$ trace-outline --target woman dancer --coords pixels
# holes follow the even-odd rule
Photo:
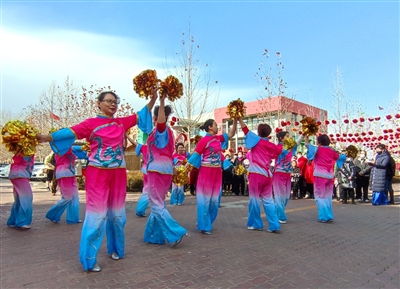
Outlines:
[[[164,244],[166,239],[174,247],[178,245],[186,234],[186,229],[180,226],[172,217],[166,208],[165,203],[165,197],[172,180],[173,170],[174,135],[171,129],[166,125],[166,121],[171,112],[171,106],[165,106],[165,100],[167,96],[167,92],[165,90],[160,98],[160,105],[155,107],[154,112],[154,121],[156,126],[148,138],[147,143],[148,150],[147,155],[148,194],[150,203],[151,212],[145,228],[144,237],[145,242],[153,244]]]
[[[226,150],[228,143],[228,139],[233,137],[235,135],[237,123],[237,119],[234,119],[232,127],[228,134],[218,135],[218,128],[216,123],[213,119],[209,119],[199,128],[206,131],[207,133],[199,142],[196,147],[194,152],[188,162],[195,167],[200,169],[196,188],[197,212],[197,228],[204,234],[211,235],[212,225],[216,218],[218,213],[218,198],[222,188],[222,176],[221,161],[220,157],[221,153],[221,147]]]
[[[172,187],[170,199],[170,204],[173,205],[177,205],[179,206],[183,204],[185,198],[184,191],[184,185],[178,186],[176,184],[172,183]],[[174,165],[177,166],[183,165],[184,161],[189,157],[189,154],[185,152],[184,144],[182,143],[177,143],[175,149],[176,147],[176,153],[173,154],[174,161]]]
[[[12,227],[19,229],[26,230],[31,228],[32,218],[32,207],[33,195],[29,180],[31,176],[34,163],[34,156],[23,156],[20,151],[13,156],[13,163],[11,164],[9,178],[13,186],[14,203],[11,209],[10,216],[7,221],[7,226]]]
[[[59,222],[64,211],[67,210],[66,217],[66,223],[71,224],[82,223],[79,217],[79,209],[80,205],[78,187],[75,174],[75,164],[76,156],[80,159],[86,159],[87,155],[86,151],[82,151],[82,146],[74,146],[66,152],[63,156],[55,155],[56,166],[55,169],[55,177],[58,183],[62,197],[46,214],[46,218],[55,223]]]
[[[246,148],[251,149],[251,159],[249,169],[249,209],[247,225],[248,230],[263,230],[263,222],[260,213],[260,199],[261,199],[267,219],[269,223],[268,232],[276,232],[280,230],[280,225],[276,211],[274,201],[272,195],[272,175],[270,168],[271,160],[279,156],[283,150],[282,144],[277,145],[270,142],[268,138],[271,132],[271,127],[267,124],[258,124],[258,135],[250,131],[249,130],[241,118],[240,117],[239,121],[245,136],[245,142]]]
[[[330,138],[325,134],[317,136],[317,146],[311,145],[309,141],[309,136],[304,137],[307,149],[307,159],[310,161],[314,160],[314,194],[318,211],[318,221],[325,223],[328,222],[332,222],[334,218],[332,211],[332,194],[334,183],[334,165],[336,161],[337,168],[341,168],[346,158],[345,154],[340,155],[331,148],[329,147],[330,143]]]
[[[299,143],[304,139],[301,135],[296,142],[296,145],[291,149],[287,151],[282,152],[275,160],[274,174],[273,181],[273,189],[275,198],[276,208],[278,219],[281,224],[286,224],[287,220],[287,217],[285,213],[285,208],[289,201],[291,193],[291,174],[293,169],[291,163],[292,156],[296,155],[297,147]],[[283,145],[285,139],[289,137],[289,133],[285,131],[279,131],[276,136],[279,144]]]
[[[126,133],[129,129],[137,124],[141,130],[148,133],[152,126],[150,112],[156,100],[157,95],[154,88],[154,94],[148,105],[143,108],[139,113],[130,116],[114,118],[120,99],[113,91],[101,92],[97,98],[97,105],[101,113],[97,117],[88,119],[74,126],[60,130],[49,135],[38,135],[38,142],[51,142],[52,149],[58,154],[63,155],[68,151],[76,139],[86,138],[90,145],[89,164],[86,173],[86,212],[82,230],[80,246],[80,260],[85,270],[100,272],[101,268],[97,262],[97,256],[106,230],[107,236],[107,249],[113,260],[123,259],[125,246],[124,229],[126,221],[125,205],[127,177],[123,152],[123,147]]]

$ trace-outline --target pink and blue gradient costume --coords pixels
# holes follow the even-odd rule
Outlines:
[[[184,201],[185,197],[184,192],[184,185],[178,186],[173,183],[172,182],[172,187],[170,199],[170,204],[173,205],[181,205]],[[178,166],[182,165],[185,160],[191,156],[189,154],[185,152],[184,154],[179,154],[177,153],[173,154],[174,164],[174,166]]]
[[[62,156],[69,150],[75,140],[85,138],[90,144],[89,164],[86,173],[86,212],[81,234],[80,251],[80,260],[85,270],[92,269],[97,261],[97,256],[106,230],[107,236],[107,245],[108,253],[117,253],[121,259],[124,255],[124,228],[126,221],[125,204],[127,179],[125,159],[123,153],[124,136],[128,129],[137,124],[145,133],[151,131],[152,127],[151,115],[146,105],[139,113],[128,117],[110,118],[102,115],[88,119],[77,125],[51,133],[54,142],[50,143],[54,152]]]
[[[275,160],[275,165],[273,179],[272,183],[273,185],[273,191],[275,199],[276,207],[277,214],[280,221],[286,221],[287,217],[285,212],[285,208],[289,202],[291,191],[291,174],[293,170],[291,163],[292,156],[296,155],[297,145],[302,139],[301,137],[297,142],[295,146],[290,150],[284,150]],[[284,145],[281,141],[279,145]]]
[[[209,232],[212,230],[212,225],[218,214],[218,201],[222,186],[221,150],[222,149],[226,149],[228,144],[228,134],[216,135],[206,134],[199,142],[196,147],[194,152],[188,162],[195,167],[199,169],[199,173],[196,188],[197,212],[197,224],[198,230]]]
[[[267,138],[263,138],[250,131],[249,132],[246,126],[243,130],[245,134],[245,142],[246,148],[251,149],[251,158],[249,168],[249,209],[247,225],[249,227],[253,227],[260,230],[263,229],[263,222],[260,213],[260,199],[261,199],[269,225],[268,230],[272,231],[276,231],[280,230],[280,223],[279,223],[275,205],[272,194],[272,174],[270,170],[271,161],[281,154],[283,148],[281,144],[276,145],[270,142]]]
[[[337,153],[331,148],[327,146],[315,146],[307,143],[307,160],[314,160],[314,193],[316,204],[318,211],[318,221],[325,222],[332,221],[334,218],[332,210],[332,194],[334,183],[334,166],[335,162],[340,169],[346,159],[346,155]]]
[[[149,136],[147,143],[148,150],[147,157],[148,192],[151,212],[147,221],[144,234],[144,241],[148,243],[157,244],[164,244],[166,239],[168,243],[174,243],[183,237],[186,233],[186,229],[179,225],[172,217],[166,208],[165,203],[165,197],[172,181],[173,169],[174,136],[172,130],[167,127],[161,132],[159,123]]]
[[[136,148],[136,155],[138,156],[142,155],[143,157],[143,163],[141,169],[143,173],[143,186],[142,193],[138,201],[138,203],[136,209],[136,214],[138,217],[142,217],[146,216],[145,212],[149,203],[148,188],[148,182],[147,169],[146,171],[147,165],[147,145],[138,144]]]
[[[55,155],[56,166],[55,170],[56,178],[61,192],[62,198],[46,213],[46,218],[54,222],[59,222],[64,211],[67,210],[66,217],[66,222],[69,224],[73,224],[80,223],[79,210],[80,205],[78,187],[75,174],[75,165],[76,155],[80,159],[85,159],[87,156],[86,152],[82,151],[81,146],[74,146],[69,150],[63,156]]]
[[[33,195],[29,180],[31,176],[34,163],[34,156],[24,156],[17,154],[13,156],[13,163],[11,164],[9,178],[13,186],[14,203],[11,209],[10,217],[7,221],[7,226],[13,226],[17,228],[24,226],[29,226],[32,222],[32,209]]]

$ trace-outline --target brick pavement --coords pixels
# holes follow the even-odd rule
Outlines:
[[[324,224],[317,222],[317,213],[314,200],[300,200],[290,201],[288,207],[288,224],[282,226],[281,233],[277,234],[246,230],[247,198],[232,196],[222,198],[222,205],[211,236],[202,235],[196,230],[195,197],[187,197],[183,206],[168,207],[173,217],[188,230],[190,236],[175,248],[165,245],[152,245],[143,243],[143,235],[146,219],[136,218],[134,214],[138,195],[129,193],[127,200],[126,254],[124,259],[113,261],[107,254],[104,241],[97,260],[103,269],[100,273],[84,272],[78,258],[81,224],[67,225],[64,221],[54,225],[43,216],[58,199],[45,190],[42,183],[34,181],[34,212],[32,230],[20,231],[5,226],[12,202],[11,184],[6,180],[0,180],[1,288],[400,288],[399,277],[399,238],[400,232],[399,205],[374,207],[370,204],[345,205],[334,203],[335,222]],[[400,193],[400,185],[396,183],[395,188],[398,204]],[[81,215],[83,219],[85,205],[81,204]],[[84,202],[84,191],[79,195]]]

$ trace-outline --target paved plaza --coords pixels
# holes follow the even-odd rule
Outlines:
[[[290,200],[287,209],[288,223],[283,225],[280,233],[274,234],[266,232],[267,222],[264,215],[264,231],[248,231],[246,226],[248,198],[243,196],[223,196],[220,210],[211,236],[200,234],[196,228],[196,198],[188,195],[183,206],[168,206],[170,213],[190,233],[178,247],[172,248],[168,245],[151,245],[143,242],[143,233],[147,218],[136,218],[135,210],[139,194],[128,194],[126,206],[127,213],[125,257],[117,261],[112,260],[107,253],[104,240],[97,259],[102,269],[100,273],[84,272],[78,258],[79,243],[82,224],[69,225],[65,223],[65,214],[60,223],[54,224],[45,218],[46,211],[60,198],[59,194],[52,196],[41,182],[32,182],[34,197],[32,230],[21,231],[5,226],[13,200],[11,182],[0,179],[1,288],[400,288],[399,263],[400,237],[400,184],[394,184],[397,205],[382,206],[360,203],[356,205],[334,203],[333,208],[335,219],[333,223],[317,223],[317,211],[314,200]],[[80,194],[81,202],[81,217],[84,218],[85,206],[85,196],[83,190]]]

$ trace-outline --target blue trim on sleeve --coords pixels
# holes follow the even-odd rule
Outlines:
[[[162,149],[166,147],[169,141],[168,126],[162,133],[160,132],[156,129],[155,142],[156,147],[160,149]]]
[[[58,154],[62,157],[68,151],[76,140],[76,136],[72,129],[68,128],[65,128],[52,133],[51,134],[53,141],[54,142],[50,142],[50,145],[54,153]]]
[[[83,150],[82,151],[82,146],[73,146],[72,149],[72,153],[79,159],[87,159],[87,152]]]
[[[312,160],[314,159],[316,152],[317,154],[318,148],[319,147],[309,144],[307,147],[307,151],[306,155],[307,159],[311,161]]]
[[[142,144],[138,144],[136,147],[135,152],[138,157],[141,155],[141,150]]]
[[[222,149],[226,150],[228,147],[229,138],[227,133],[224,133],[222,134],[224,138],[224,142],[221,143],[221,149]]]
[[[201,164],[201,155],[196,152],[194,152],[191,156],[188,161],[191,165],[197,168],[200,168]]]
[[[138,126],[144,133],[149,134],[152,132],[153,128],[153,126],[151,114],[147,106],[147,105],[141,109],[137,114],[138,120]]]
[[[175,167],[178,162],[179,161],[178,158],[174,158],[173,160],[173,164]]]
[[[224,160],[223,164],[222,168],[223,166],[223,170],[226,170],[232,167],[233,167],[232,161],[231,163],[229,160]]]
[[[255,132],[249,131],[245,137],[245,144],[246,148],[250,149],[254,147],[260,140],[262,138],[254,133]]]
[[[346,159],[346,155],[344,154],[340,154],[340,155],[337,161],[336,162],[337,167],[340,169],[343,165]]]

